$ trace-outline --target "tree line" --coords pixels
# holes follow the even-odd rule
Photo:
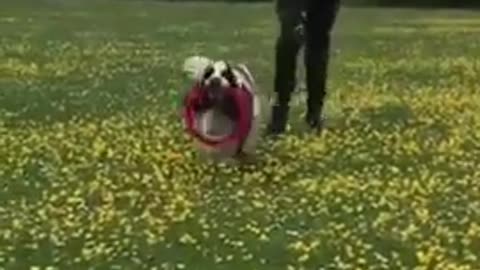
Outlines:
[[[342,0],[343,4],[350,6],[373,6],[396,7],[419,7],[426,8],[430,7],[439,8],[443,7],[448,8],[480,8],[480,0]],[[273,0],[165,0],[172,2],[183,2],[194,1],[203,2],[207,1],[226,2],[246,2],[257,3],[266,2],[270,2]],[[166,1],[164,0],[156,0],[159,1]],[[295,1],[297,0],[290,0]]]

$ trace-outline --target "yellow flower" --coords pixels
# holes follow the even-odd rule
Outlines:
[[[187,233],[188,234],[184,234],[179,240],[182,244],[186,244],[195,245],[197,242],[197,240],[189,234]]]

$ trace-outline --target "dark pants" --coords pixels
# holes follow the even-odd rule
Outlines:
[[[301,46],[305,46],[305,56],[304,63],[306,71],[307,103],[307,122],[312,125],[317,124],[323,108],[326,91],[327,72],[329,59],[330,41],[330,36],[340,5],[338,0],[277,0],[277,13],[280,24],[280,33],[276,44],[274,90],[276,94],[276,102],[273,109],[272,122],[270,128],[272,132],[282,132],[286,124],[290,99],[296,85],[296,79],[297,59]],[[297,28],[303,22],[304,27],[304,35],[300,34]],[[302,13],[306,15],[307,20],[303,21]]]

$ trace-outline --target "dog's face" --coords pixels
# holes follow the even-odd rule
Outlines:
[[[232,87],[238,87],[238,79],[232,67],[226,61],[219,61],[213,63],[205,68],[201,82],[202,87],[206,92],[209,100],[213,106],[224,114],[235,120],[238,112],[234,100],[230,95],[227,95],[227,90]]]
[[[208,91],[208,95],[213,101],[220,102],[224,100],[225,96],[224,90],[229,88],[238,86],[238,81],[232,68],[227,62],[223,61],[219,61],[207,66],[204,71],[203,75],[201,79],[201,83],[202,87]]]

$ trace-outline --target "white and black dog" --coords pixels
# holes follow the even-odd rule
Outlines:
[[[208,58],[199,56],[194,56],[186,59],[183,68],[194,82],[199,85],[206,91],[210,105],[208,110],[198,116],[198,130],[210,138],[219,138],[231,134],[235,127],[235,123],[234,119],[238,119],[238,115],[240,111],[236,103],[225,91],[230,88],[240,88],[246,90],[253,100],[252,109],[249,112],[250,128],[243,141],[237,143],[223,148],[200,147],[201,151],[217,159],[245,157],[252,157],[255,152],[259,132],[261,108],[261,104],[254,78],[245,64],[230,65],[227,61],[214,61]]]

